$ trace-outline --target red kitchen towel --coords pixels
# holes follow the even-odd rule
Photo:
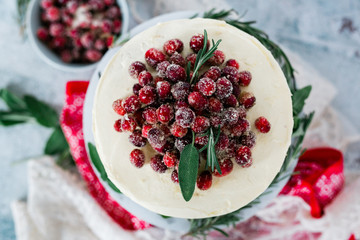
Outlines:
[[[66,138],[69,143],[72,155],[79,171],[86,183],[91,194],[110,216],[125,229],[130,230],[136,230],[148,228],[150,225],[134,216],[121,207],[109,194],[102,185],[92,168],[91,164],[87,155],[83,135],[82,123],[83,107],[86,91],[89,83],[82,81],[72,81],[67,83],[66,90],[66,98],[60,121]],[[342,188],[344,183],[343,164],[343,158],[342,153],[335,149],[329,148],[319,148],[306,151],[300,158],[298,164],[294,170],[300,174],[294,175],[283,189],[280,194],[296,195],[302,198],[310,205],[312,217],[321,217],[324,207],[339,193]]]

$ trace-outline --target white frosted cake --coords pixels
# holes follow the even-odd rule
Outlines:
[[[93,109],[93,128],[96,146],[100,157],[109,178],[121,192],[137,203],[154,212],[167,216],[192,219],[223,215],[243,207],[265,191],[281,168],[291,141],[293,123],[291,94],[282,70],[269,51],[255,38],[221,21],[205,19],[182,19],[158,24],[135,36],[124,45],[112,59],[103,73],[97,88]],[[221,136],[219,142],[225,146],[216,146],[217,159],[224,175],[206,165],[207,154],[200,153],[200,161],[197,179],[197,185],[190,200],[185,200],[178,182],[182,175],[179,164],[184,156],[179,156],[184,146],[179,147],[178,139],[191,139],[186,144],[191,144],[192,136],[196,136],[195,146],[199,149],[207,145],[201,143],[200,138],[208,134],[210,129],[214,132],[221,128]],[[193,68],[195,53],[199,54],[196,44],[204,40],[204,29],[208,37],[216,42],[221,39],[214,57],[207,61],[193,77],[187,76],[188,60],[191,74],[197,71]],[[166,91],[168,85],[172,90],[178,82],[192,82],[185,97],[178,97],[174,91]],[[185,107],[194,114],[192,119],[187,127],[180,119]],[[139,149],[145,157],[144,161],[130,160],[130,155],[134,153],[134,149]],[[158,118],[153,122],[149,116],[144,117],[144,112],[151,107]],[[222,94],[223,86],[221,82],[231,82],[231,92]],[[220,76],[213,77],[208,71],[211,65],[213,69],[220,69]],[[160,131],[160,135],[166,139],[153,139],[148,133],[159,135],[156,131]],[[245,141],[250,135],[257,142],[249,144]],[[219,115],[221,122],[220,128],[214,123]],[[236,120],[225,117],[231,113],[234,112]],[[255,95],[256,103],[245,102]],[[252,151],[249,156],[243,153],[244,148]],[[158,91],[164,84],[164,96]],[[221,105],[221,110],[214,110],[217,103]],[[239,124],[245,122],[245,127],[239,130]],[[213,46],[211,42],[206,51],[211,50]],[[133,63],[137,61],[141,62],[137,68]],[[136,119],[136,123],[129,122],[129,118]],[[203,183],[200,175],[206,171],[209,175],[203,174]],[[153,48],[158,50],[154,52],[148,52]],[[171,40],[179,40],[183,45]],[[134,105],[124,106],[130,102]]]

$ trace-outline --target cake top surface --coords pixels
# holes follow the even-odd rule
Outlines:
[[[93,109],[93,127],[96,146],[100,157],[109,178],[123,193],[139,204],[157,213],[168,216],[186,218],[202,218],[222,215],[236,210],[244,206],[265,191],[281,168],[290,144],[293,124],[291,94],[284,76],[278,64],[268,50],[255,38],[221,21],[197,18],[197,19],[184,19],[161,23],[135,36],[124,45],[112,59],[103,73],[97,88]],[[240,70],[250,71],[252,75],[252,80],[250,85],[241,89],[253,93],[256,97],[256,104],[247,113],[247,119],[251,124],[251,129],[256,135],[256,144],[252,150],[253,165],[246,169],[234,163],[233,171],[228,175],[220,178],[213,177],[212,187],[204,192],[196,188],[193,197],[187,202],[183,199],[179,185],[172,182],[170,176],[172,171],[168,170],[161,174],[154,172],[149,163],[155,152],[148,143],[142,150],[145,154],[145,165],[140,168],[134,167],[129,160],[129,156],[134,147],[128,140],[130,134],[125,132],[119,133],[114,131],[113,124],[120,117],[112,110],[112,103],[119,98],[123,99],[133,94],[133,85],[137,83],[137,79],[131,78],[128,71],[130,64],[136,61],[145,62],[144,57],[146,51],[151,48],[162,49],[164,43],[168,40],[177,38],[183,41],[184,47],[182,53],[184,57],[191,52],[189,45],[189,39],[194,35],[204,32],[205,28],[210,39],[222,40],[218,48],[224,53],[227,59],[236,59],[240,64]],[[261,133],[255,128],[254,121],[261,116],[265,116],[271,123],[271,131],[266,134]],[[148,70],[155,76],[155,70],[147,66]]]

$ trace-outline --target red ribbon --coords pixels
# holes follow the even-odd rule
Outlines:
[[[86,152],[85,143],[83,137],[82,121],[83,113],[83,107],[86,91],[89,83],[84,81],[73,81],[66,84],[66,98],[60,121],[66,138],[69,143],[71,152],[80,173],[87,184],[90,193],[103,208],[119,225],[128,230],[135,230],[147,228],[149,224],[135,217],[120,206],[109,194],[102,185],[93,170]],[[300,158],[295,170],[299,174],[292,176],[290,180],[283,189],[280,194],[286,194],[300,196],[310,205],[312,217],[321,217],[325,206],[337,195],[342,188],[344,183],[343,164],[343,158],[342,153],[335,149],[329,148],[318,148],[306,151]]]

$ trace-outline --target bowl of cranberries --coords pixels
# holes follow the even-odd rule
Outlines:
[[[128,28],[128,20],[129,16],[127,4],[125,0],[32,0],[29,6],[27,16],[27,32],[31,43],[36,51],[44,61],[55,68],[67,71],[86,71],[94,69],[97,63],[102,57],[116,38],[127,32]]]

